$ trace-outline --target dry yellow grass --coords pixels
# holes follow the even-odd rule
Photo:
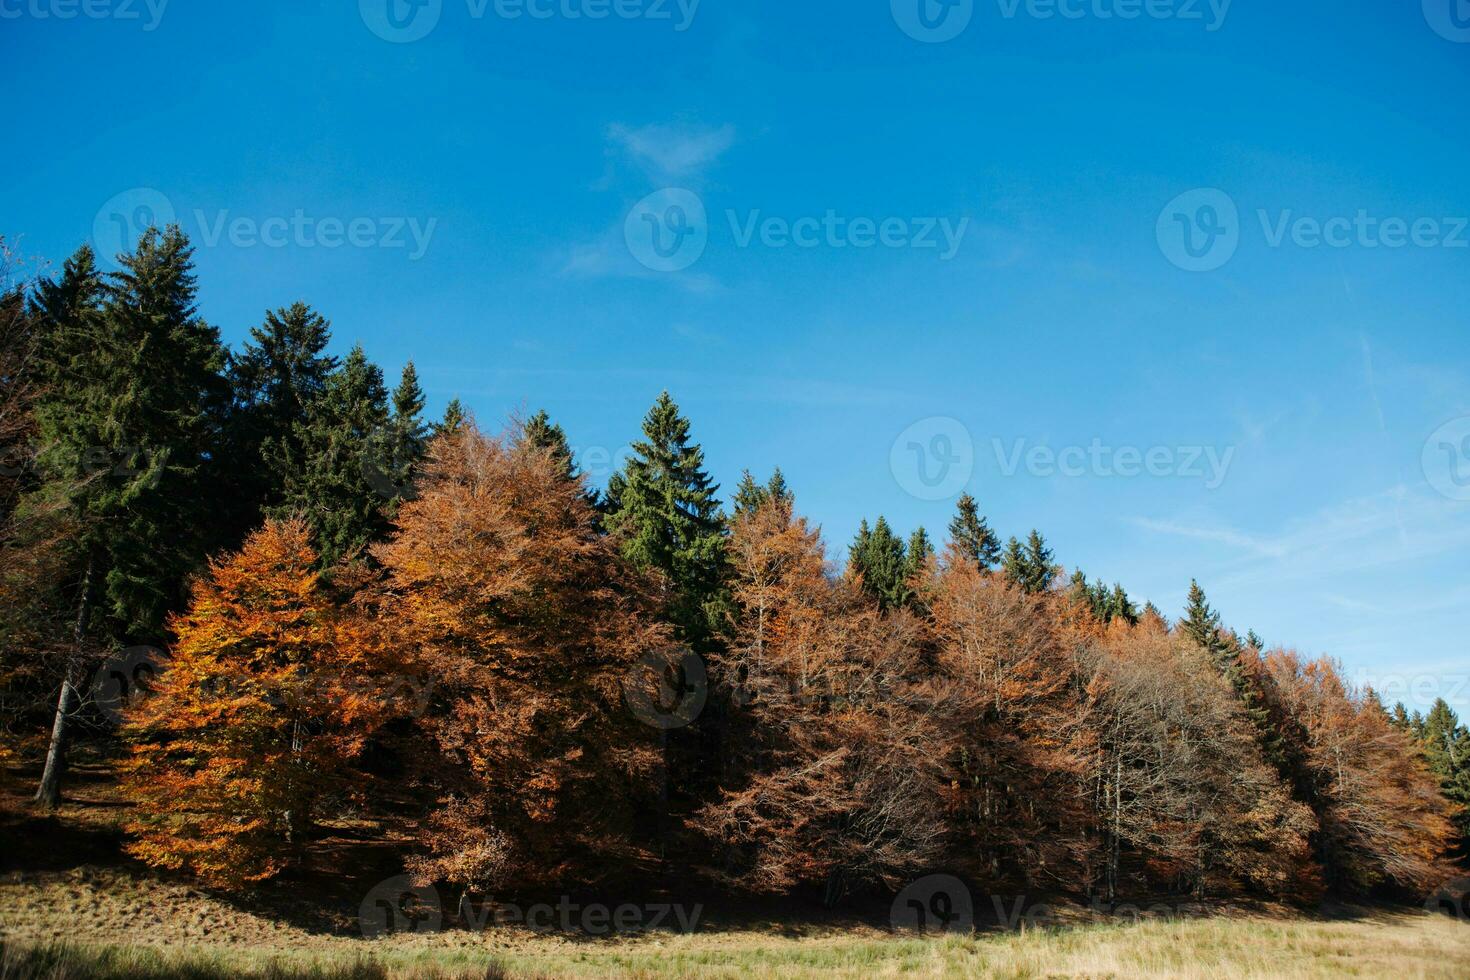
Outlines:
[[[681,935],[662,933],[610,939],[575,939],[509,929],[389,937],[375,941],[304,931],[216,901],[190,888],[112,872],[81,871],[0,883],[0,925],[13,961],[0,977],[319,975],[323,976],[702,977],[1053,977],[1393,977],[1470,977],[1470,923],[1411,911],[1368,910],[1335,920],[1251,916],[1069,927],[1052,930],[929,939],[897,936],[868,927],[752,928]]]

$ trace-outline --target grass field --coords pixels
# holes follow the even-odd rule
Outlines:
[[[17,790],[0,796],[0,980],[100,977],[709,977],[1110,977],[1392,977],[1470,977],[1470,922],[1410,909],[1331,907],[1309,915],[1279,907],[1215,906],[1210,917],[1094,921],[1086,908],[1057,909],[1061,927],[1019,931],[990,926],[973,936],[919,937],[891,932],[886,907],[833,915],[808,907],[764,903],[742,907],[711,900],[694,933],[655,931],[600,938],[507,926],[363,939],[354,918],[363,896],[361,881],[376,881],[402,866],[386,829],[341,825],[315,844],[312,867],[298,879],[266,885],[246,900],[208,893],[186,881],[157,875],[121,853],[120,803],[108,781],[78,771],[68,803],[55,816],[37,816]]]
[[[792,925],[775,922],[684,934],[660,933],[601,939],[550,936],[513,928],[391,936],[375,940],[319,933],[268,920],[186,888],[112,874],[85,873],[0,884],[0,920],[7,942],[0,978],[312,976],[333,977],[863,977],[882,976],[1071,977],[1394,977],[1470,977],[1470,923],[1408,910],[1340,909],[1330,917],[1280,919],[1249,915],[1185,920],[1098,924],[960,937],[905,937],[865,924]]]

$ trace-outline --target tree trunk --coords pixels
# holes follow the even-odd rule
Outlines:
[[[81,702],[78,687],[81,681],[83,659],[82,651],[90,605],[90,594],[95,558],[89,557],[86,571],[83,578],[77,616],[74,626],[73,648],[69,655],[55,714],[52,733],[41,780],[35,798],[36,803],[53,810],[60,802],[62,780],[66,761],[69,721]]]

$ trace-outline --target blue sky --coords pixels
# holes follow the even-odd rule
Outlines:
[[[236,344],[267,309],[304,298],[332,319],[339,352],[359,340],[392,376],[412,356],[437,410],[458,395],[491,427],[511,412],[548,408],[600,477],[664,386],[686,410],[720,482],[779,464],[838,552],[864,515],[942,532],[961,482],[1005,535],[1041,528],[1066,565],[1115,580],[1174,615],[1194,575],[1230,623],[1307,652],[1340,656],[1352,674],[1421,702],[1441,691],[1470,711],[1470,421],[1470,180],[1470,2],[1434,0],[1393,4],[1180,0],[970,0],[950,9],[920,0],[700,0],[391,0],[288,2],[88,0],[0,0],[0,55],[11,79],[10,152],[0,155],[0,228],[25,254],[56,263],[85,239],[105,245],[140,214],[171,211],[198,245],[202,313]]]

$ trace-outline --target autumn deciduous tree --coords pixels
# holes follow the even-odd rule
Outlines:
[[[722,792],[692,819],[720,856],[722,878],[745,890],[767,894],[820,883],[832,902],[852,887],[881,882],[891,885],[927,866],[941,853],[944,828],[938,792],[939,733],[925,709],[935,698],[921,683],[920,623],[906,610],[883,614],[851,579],[832,580],[818,532],[793,515],[790,495],[775,496],[735,517],[730,548],[737,623],[727,650],[716,657],[717,678],[733,698]]]
[[[1320,824],[1316,850],[1332,885],[1341,890],[1361,893],[1386,884],[1421,896],[1455,875],[1445,859],[1454,842],[1453,809],[1408,733],[1396,727],[1378,700],[1355,694],[1343,680],[1337,667],[1327,659],[1305,661],[1290,651],[1274,651],[1265,660],[1271,684],[1266,688],[1276,715],[1290,718],[1285,749]]]
[[[1262,754],[1251,723],[1230,684],[1199,645],[1154,623],[1123,630],[1110,630],[1103,646],[1089,662],[1090,724],[1098,735],[1092,782],[1105,839],[1104,882],[1109,898],[1119,893],[1131,873],[1157,885],[1184,887],[1198,896],[1230,894],[1243,890],[1273,896],[1315,899],[1320,893],[1320,878],[1312,862],[1310,840],[1316,826],[1311,810],[1292,798],[1290,790]]]
[[[1085,793],[1079,790],[1087,759],[1088,736],[1074,678],[1073,653],[1051,609],[1065,600],[1060,597],[1027,594],[1004,577],[984,572],[958,542],[924,594],[938,669],[945,682],[944,714],[955,744],[947,760],[947,800],[958,843],[954,851],[959,865],[980,880],[1073,885],[1083,878],[1088,863],[1090,819]]]
[[[624,706],[621,681],[640,658],[669,644],[669,628],[653,621],[646,582],[623,563],[610,540],[600,535],[581,480],[567,478],[563,459],[515,433],[508,439],[488,438],[467,421],[432,442],[417,499],[402,504],[391,539],[373,551],[384,570],[382,589],[373,601],[381,625],[435,684],[436,701],[422,723],[437,749],[438,767],[433,776],[443,796],[421,835],[425,851],[412,865],[424,879],[452,881],[480,893],[514,882],[541,884],[593,879],[608,867],[639,862],[640,817],[647,817],[659,757],[652,731]]]
[[[382,664],[370,635],[338,606],[315,567],[318,559],[304,521],[271,521],[248,538],[240,552],[215,560],[194,588],[190,608],[170,622],[178,639],[153,693],[130,712],[124,730],[133,747],[123,767],[123,787],[137,808],[129,823],[131,852],[154,866],[188,871],[213,884],[234,885],[277,874],[310,826],[313,804],[329,792],[350,790],[349,767],[370,733],[394,711],[389,689],[373,681]]]

